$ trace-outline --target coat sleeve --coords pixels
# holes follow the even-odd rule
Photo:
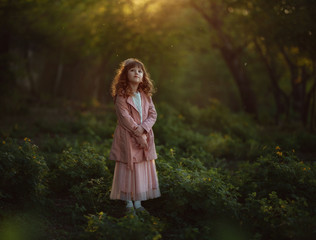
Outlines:
[[[138,144],[140,145],[141,143],[145,143],[145,148],[147,151],[148,147],[148,140],[146,134],[141,135],[143,136],[136,136],[135,139],[137,143]]]
[[[132,134],[134,134],[135,130],[137,129],[138,125],[132,117],[129,112],[128,104],[127,103],[125,98],[121,96],[117,95],[116,100],[115,106],[116,112],[118,119],[120,125],[127,130]]]
[[[147,132],[149,132],[152,128],[156,121],[157,117],[157,113],[151,97],[149,99],[149,105],[148,116],[143,122],[141,125],[145,130]]]

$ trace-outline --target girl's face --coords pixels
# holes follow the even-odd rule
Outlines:
[[[136,84],[142,82],[143,76],[143,71],[140,67],[136,66],[128,70],[128,74],[127,72],[129,82],[132,83]]]

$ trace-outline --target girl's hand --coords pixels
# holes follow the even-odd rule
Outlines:
[[[142,126],[138,126],[136,130],[135,131],[135,135],[139,137],[141,137],[144,133],[144,128]]]
[[[136,139],[138,143],[140,148],[144,149],[148,149],[147,137],[146,134],[144,134],[141,136],[136,138]]]

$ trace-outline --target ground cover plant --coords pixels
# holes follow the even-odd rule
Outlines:
[[[155,130],[158,157],[156,161],[162,197],[142,203],[151,214],[137,217],[124,215],[124,203],[117,201],[110,201],[109,196],[115,163],[108,159],[115,123],[115,116],[112,108],[103,106],[84,111],[63,112],[58,108],[60,118],[49,118],[46,108],[38,109],[47,117],[23,125],[19,120],[27,118],[27,114],[13,123],[4,121],[1,129],[0,166],[1,186],[0,190],[1,214],[0,235],[2,239],[10,239],[13,235],[17,239],[97,239],[311,239],[314,234],[316,209],[315,202],[316,173],[315,164],[310,157],[315,151],[314,146],[310,141],[316,136],[306,132],[298,134],[298,138],[288,140],[289,131],[283,131],[276,129],[272,132],[258,125],[246,116],[233,113],[216,102],[211,102],[209,106],[204,108],[190,106],[190,111],[183,112],[165,104],[157,104],[158,119]],[[202,121],[206,116],[212,121]]]

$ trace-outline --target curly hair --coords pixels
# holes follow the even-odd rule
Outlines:
[[[114,99],[117,95],[120,95],[126,97],[133,95],[132,89],[128,83],[128,72],[131,68],[138,67],[142,69],[143,73],[143,77],[142,81],[139,85],[137,90],[141,90],[148,96],[152,96],[152,95],[155,91],[153,83],[143,63],[139,60],[135,58],[129,58],[121,63],[112,82],[111,89],[111,94]]]

